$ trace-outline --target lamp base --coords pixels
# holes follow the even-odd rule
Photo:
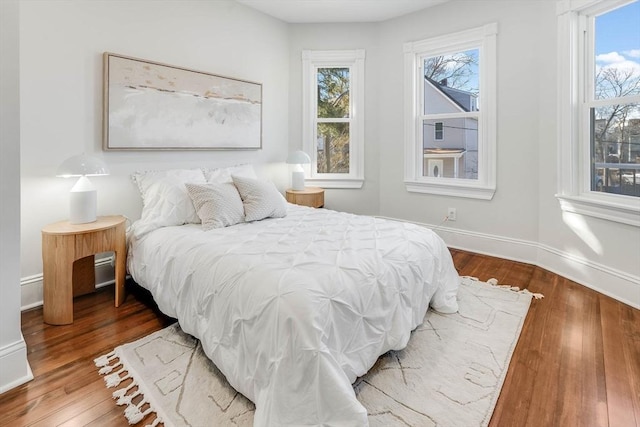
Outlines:
[[[88,223],[96,221],[97,203],[97,192],[88,179],[84,176],[79,179],[70,192],[70,217],[69,222],[72,224],[79,224]]]
[[[292,174],[292,190],[298,191],[302,191],[305,190],[305,180],[304,171],[293,171]]]

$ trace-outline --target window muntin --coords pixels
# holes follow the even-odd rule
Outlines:
[[[350,68],[338,67],[321,67],[316,69],[317,93],[316,116],[316,137],[317,141],[316,166],[316,173],[348,174],[350,170],[349,161],[351,109],[350,98]]]
[[[311,158],[310,172],[307,181],[314,185],[326,188],[361,188],[364,180],[364,62],[365,54],[364,50],[331,51],[310,51],[306,50],[302,52],[303,68],[303,147]]]
[[[583,106],[583,129],[588,127],[589,151],[589,184],[585,189],[589,191],[636,197],[640,197],[640,31],[637,26],[640,21],[640,2],[636,1],[594,14],[584,14],[583,19],[586,27],[585,58],[588,65],[585,79],[588,83]]]
[[[422,126],[423,155],[422,176],[473,180],[478,178],[478,115],[479,76],[480,49],[476,48],[420,58],[425,81],[422,87],[424,95]],[[433,161],[434,156],[443,160],[438,174],[434,174]],[[442,138],[446,127],[447,139]]]
[[[495,191],[496,104],[495,93],[496,46],[497,24],[488,24],[482,27],[425,40],[405,44],[405,78],[413,80],[412,85],[405,85],[405,98],[408,104],[407,111],[415,115],[406,115],[405,140],[405,182],[409,191],[486,199],[491,199]],[[437,122],[442,122],[442,139],[434,127]]]
[[[591,167],[596,164],[591,154],[596,152],[592,133],[599,124],[591,109],[614,104],[610,98],[596,98],[595,91],[596,62],[594,33],[596,16],[601,16],[617,8],[633,3],[627,0],[560,0],[557,7],[558,21],[558,138],[559,150],[558,189],[557,197],[561,208],[564,212],[580,214],[640,227],[640,198],[626,195],[598,191],[599,185],[598,173]],[[640,99],[633,96],[628,102],[639,103]],[[607,57],[600,56],[599,61]]]

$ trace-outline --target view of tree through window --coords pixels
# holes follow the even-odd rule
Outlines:
[[[317,68],[317,173],[349,173],[350,109],[350,68]]]
[[[591,144],[591,190],[640,197],[640,25],[640,2],[636,1],[622,7],[595,17],[594,55],[594,87],[591,100],[586,103],[590,110]]]
[[[424,89],[424,108],[422,120],[423,134],[423,176],[451,178],[478,179],[478,120],[480,87],[479,86],[479,48],[442,55],[423,57]]]
[[[478,79],[478,75],[479,53],[478,49],[455,53],[447,55],[441,55],[428,58],[425,60],[424,73],[425,77],[435,81],[441,81],[446,80],[450,87],[469,92],[477,96],[479,92]]]

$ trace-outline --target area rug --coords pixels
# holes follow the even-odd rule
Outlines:
[[[500,287],[494,278],[487,283],[463,276],[459,293],[459,313],[444,315],[429,309],[422,325],[415,329],[406,348],[400,351],[391,351],[381,356],[369,372],[354,383],[355,394],[368,412],[370,426],[487,426],[498,397],[532,297],[542,297],[510,286]],[[108,387],[120,387],[113,395],[119,405],[126,405],[125,415],[131,424],[138,423],[149,414],[155,412],[151,426],[253,426],[254,405],[229,385],[225,378],[204,354],[199,341],[181,331],[177,323],[137,341],[117,347],[114,351],[95,360]]]

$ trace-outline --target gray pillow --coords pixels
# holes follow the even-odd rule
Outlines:
[[[244,221],[244,207],[238,191],[233,183],[229,182],[227,183],[205,184],[195,184],[187,183],[186,188],[195,208],[196,212],[200,219],[204,230],[227,227]]]
[[[287,213],[287,204],[285,199],[272,182],[264,181],[232,175],[233,182],[238,190],[244,206],[245,222],[259,220],[270,217],[278,218],[279,217],[285,217]]]

